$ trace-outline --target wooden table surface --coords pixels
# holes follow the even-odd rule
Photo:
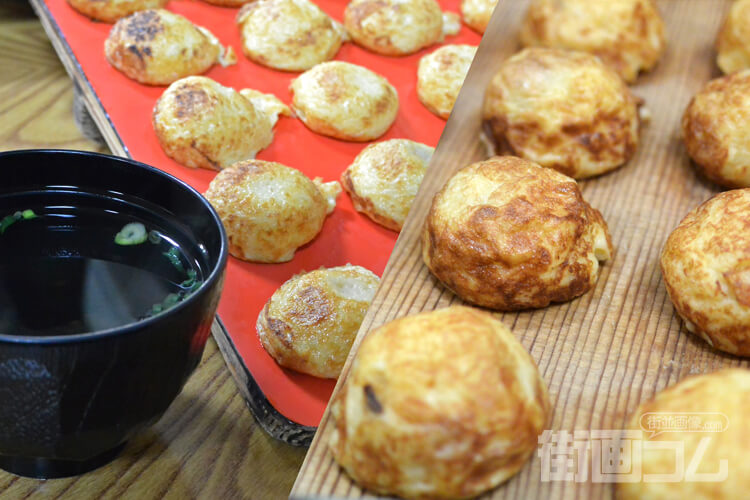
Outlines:
[[[209,339],[202,361],[182,392],[157,424],[128,444],[120,457],[108,465],[77,478],[48,480],[22,478],[0,471],[0,498],[180,498],[229,498],[275,499],[287,497],[306,451],[272,439],[258,426],[247,408],[213,340]],[[75,125],[73,118],[73,86],[31,8],[26,2],[2,0],[0,6],[0,150],[39,148],[61,148],[108,152],[107,148],[85,138]]]

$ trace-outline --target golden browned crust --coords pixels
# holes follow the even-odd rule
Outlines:
[[[525,158],[578,179],[599,175],[621,166],[631,158],[638,146],[640,125],[637,101],[623,81],[595,57],[585,53],[543,48],[524,49],[506,61],[492,79],[486,91],[484,107],[484,118],[488,123],[500,150]]]
[[[183,165],[193,168],[205,168],[219,170],[239,161],[253,158],[258,151],[268,146],[273,138],[273,127],[279,114],[290,114],[290,110],[275,97],[247,89],[236,92],[233,88],[225,87],[206,77],[192,76],[178,80],[168,87],[154,106],[152,121],[159,143],[167,155]]]
[[[284,283],[267,302],[257,320],[257,331],[263,347],[282,366],[321,378],[337,378],[345,362],[354,339],[379,283],[379,278],[368,270],[359,266],[347,265],[299,274]]]
[[[616,483],[616,499],[621,500],[692,499],[745,499],[750,488],[750,463],[747,459],[748,439],[747,429],[750,423],[750,370],[734,368],[688,377],[656,394],[652,399],[640,405],[625,427],[635,431],[649,428],[649,414],[659,417],[671,418],[673,426],[675,419],[682,417],[689,421],[680,429],[664,432],[643,432],[641,449],[631,454],[630,471],[640,471],[641,477],[686,473],[681,480],[668,482],[646,481]],[[696,474],[715,474],[721,471],[721,462],[726,461],[727,477],[722,480],[697,480],[686,475],[695,459],[697,467]],[[718,424],[712,433],[699,430],[704,424]],[[676,446],[681,447],[684,463],[677,463]],[[700,451],[700,443],[707,438],[706,448]],[[661,441],[666,448],[657,448]]]
[[[250,160],[237,163],[221,171],[210,184],[205,196],[220,216],[227,232],[230,253],[243,260],[271,263],[286,262],[292,259],[297,248],[314,239],[321,229],[326,215],[332,212],[341,189],[338,182],[321,183],[320,179],[311,180],[297,170],[278,163],[259,160]]]
[[[651,0],[615,0],[601,1],[579,0],[533,0],[522,25],[520,36],[523,46],[540,46],[583,51],[598,56],[605,64],[613,69],[626,81],[632,83],[637,79],[639,72],[649,70],[655,66],[665,47],[664,24]]]
[[[429,146],[405,139],[392,139],[367,146],[355,159],[353,163],[343,172],[341,179],[343,187],[349,194],[356,210],[365,214],[377,223],[395,231],[400,231],[423,178],[429,161],[434,150]]]
[[[240,29],[243,51],[247,57],[260,64],[285,71],[304,71],[319,63],[332,59],[348,37],[342,25],[332,19],[316,5],[308,0],[257,0],[244,6],[238,13],[237,20]]]
[[[480,33],[484,33],[490,20],[492,14],[499,0],[462,0],[460,7],[461,12],[464,23],[474,30]]]
[[[425,264],[438,279],[466,302],[503,311],[544,307],[553,302],[563,302],[581,295],[593,286],[597,278],[600,261],[608,261],[613,251],[608,229],[600,213],[585,202],[575,181],[555,171],[516,157],[497,157],[470,165],[457,172],[436,195],[425,222],[422,235],[422,253]]]
[[[717,37],[716,45],[717,55],[717,65],[726,74],[745,69],[750,69],[750,0],[735,0],[732,4],[729,13],[722,26]]]
[[[164,6],[168,0],[67,0],[70,5],[76,10],[82,14],[93,19],[107,23],[113,23],[122,18],[139,11],[151,9],[158,9]]]
[[[710,81],[691,101],[682,118],[683,138],[688,152],[700,173],[714,182],[725,187],[750,187],[750,69],[748,69]]]
[[[302,74],[292,82],[291,87],[293,94],[292,106],[297,116],[308,128],[317,133],[348,141],[368,141],[376,139],[385,133],[395,120],[399,106],[399,98],[396,90],[385,78],[364,67],[341,61],[329,61],[317,65]]]
[[[356,482],[373,491],[408,498],[469,498],[495,487],[516,473],[537,448],[537,438],[548,421],[550,406],[547,390],[534,362],[507,327],[487,313],[465,307],[456,306],[395,320],[373,331],[362,341],[346,381],[331,403],[331,414],[334,425],[330,446],[336,460]]]
[[[676,311],[686,322],[687,329],[697,334],[717,349],[743,356],[750,356],[750,231],[750,189],[739,189],[718,194],[689,213],[669,236],[661,255],[661,267],[665,285]]]
[[[186,76],[200,74],[208,70],[213,64],[221,62],[222,64],[236,62],[230,51],[225,59],[223,48],[216,37],[203,27],[196,26],[186,18],[163,9],[141,11],[120,20],[113,26],[105,43],[105,55],[110,64],[130,78],[142,83],[152,85],[166,85]]]
[[[478,47],[467,45],[445,45],[431,53],[422,57],[419,62],[417,74],[417,95],[419,99],[431,112],[444,119],[448,119],[470,67]]]
[[[344,25],[355,43],[371,51],[385,55],[397,56],[410,54],[443,40],[443,14],[438,3],[434,0],[352,0],[347,5],[344,15]]]

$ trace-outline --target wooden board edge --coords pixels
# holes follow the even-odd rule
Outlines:
[[[261,426],[268,434],[277,439],[294,446],[305,447],[309,446],[317,429],[316,427],[306,426],[295,422],[282,415],[269,401],[264,394],[240,356],[235,345],[219,317],[217,315],[212,326],[212,333],[227,366],[234,379],[237,386],[250,411]]]

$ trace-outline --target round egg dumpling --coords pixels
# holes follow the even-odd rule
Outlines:
[[[192,168],[203,168],[219,170],[239,161],[254,158],[257,152],[271,144],[273,137],[273,128],[279,114],[290,115],[291,111],[274,96],[247,89],[238,92],[231,88],[225,87],[206,77],[192,76],[177,81],[168,87],[155,104],[152,119],[159,143],[167,155],[179,163]]]
[[[406,139],[392,139],[367,146],[355,159],[353,163],[343,172],[341,179],[343,187],[350,195],[356,210],[363,213],[382,226],[395,231],[400,231],[419,188],[434,149],[426,145]]]
[[[273,68],[286,71],[304,71],[319,63],[332,59],[348,36],[342,25],[332,19],[316,5],[308,0],[258,0],[244,6],[237,15],[237,22],[240,28],[243,51],[248,58],[260,64]],[[283,30],[278,24],[279,19],[283,19]]]
[[[405,221],[423,178],[434,149],[427,145],[405,139],[393,139],[371,144],[361,151],[341,176],[341,183],[349,194],[356,210],[366,215],[380,225],[396,231],[401,231]]]
[[[158,9],[164,6],[168,0],[67,0],[70,5],[78,12],[92,19],[107,23],[113,23],[122,18],[139,11],[151,9]]]
[[[397,56],[412,54],[423,48],[442,41],[445,35],[457,34],[460,29],[460,22],[455,14],[444,14],[436,0],[352,0],[347,4],[344,14],[344,25],[355,43],[369,50],[382,55]]]
[[[478,47],[467,45],[445,45],[420,59],[417,74],[417,94],[419,99],[431,112],[444,119],[448,119],[470,67]]]
[[[311,180],[299,171],[278,163],[259,160],[250,160],[237,163],[221,171],[211,182],[205,196],[220,216],[227,233],[230,253],[240,259],[254,262],[275,263],[291,261],[297,248],[314,239],[322,228],[326,216],[333,211],[341,188],[337,181],[324,183],[318,178]]]
[[[721,193],[691,211],[668,237],[661,255],[661,269],[666,289],[678,315],[684,320],[687,330],[696,334],[717,349],[737,355],[750,356],[750,233],[746,230],[750,223],[750,189],[739,189]]]
[[[462,0],[460,8],[464,23],[474,30],[483,34],[488,26],[491,16],[499,0]]]
[[[520,38],[523,46],[539,46],[583,51],[598,56],[604,64],[615,70],[626,82],[634,83],[641,71],[648,71],[655,66],[665,49],[664,23],[651,0],[533,0],[521,27]]]
[[[750,463],[747,459],[747,430],[750,424],[750,371],[742,368],[730,368],[711,373],[690,376],[656,394],[652,399],[641,404],[631,417],[625,428],[633,437],[626,436],[624,442],[637,444],[639,451],[630,453],[629,471],[638,471],[637,481],[617,482],[615,486],[615,497],[619,500],[681,499],[725,500],[746,498],[750,487]]]
[[[493,488],[516,474],[537,449],[537,439],[550,418],[550,404],[547,389],[532,358],[505,325],[486,312],[462,306],[455,306],[391,321],[371,332],[363,339],[351,365],[349,375],[332,400],[330,410],[333,426],[329,446],[335,459],[358,484],[377,493],[405,498],[455,499],[473,497]]]
[[[745,69],[750,69],[750,0],[735,0],[732,4],[728,15],[721,28],[716,41],[717,57],[717,63],[720,69],[726,74]]]
[[[185,76],[202,74],[217,62],[225,66],[236,62],[236,56],[230,48],[225,51],[216,37],[205,28],[195,25],[186,18],[163,9],[141,11],[119,20],[112,28],[105,42],[105,55],[110,64],[128,77],[142,83],[150,85],[168,85]]]
[[[484,117],[501,152],[519,156],[556,170],[576,179],[586,178],[610,171],[622,165],[632,157],[638,146],[640,124],[638,102],[623,81],[594,56],[585,53],[543,48],[524,49],[506,61],[492,79],[486,91],[484,106]]]
[[[284,283],[273,295],[265,305],[257,320],[257,331],[263,347],[280,365],[310,375],[323,378],[337,378],[347,358],[350,349],[379,283],[379,277],[363,267],[350,265],[331,268],[325,268],[297,275]]]
[[[683,116],[682,123],[683,138],[689,155],[694,161],[699,172],[709,179],[724,187],[750,187],[750,68],[711,81],[692,99]]]
[[[607,226],[600,213],[584,201],[578,186],[574,180],[555,171],[516,157],[504,156],[472,164],[458,171],[435,196],[424,226],[422,237],[423,260],[432,273],[446,286],[468,303],[503,311],[545,307],[551,303],[568,301],[588,291],[596,282],[600,262],[610,259],[613,249]]]
[[[384,134],[395,120],[399,106],[399,99],[396,89],[383,77],[364,67],[340,61],[332,61],[322,63],[303,73],[291,83],[293,95],[292,106],[297,116],[308,128],[317,133],[343,140],[363,142],[373,140]]]

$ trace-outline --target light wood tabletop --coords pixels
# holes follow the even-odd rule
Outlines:
[[[44,481],[18,477],[0,470],[0,498],[139,498],[222,498],[278,499],[287,497],[306,452],[269,437],[257,424],[245,404],[213,340],[209,339],[202,361],[181,393],[158,423],[129,443],[119,457],[108,465],[79,477]],[[73,117],[73,84],[66,74],[31,7],[25,1],[2,1],[0,5],[0,150],[43,148],[75,149],[108,152],[106,147],[87,139],[76,126]]]

